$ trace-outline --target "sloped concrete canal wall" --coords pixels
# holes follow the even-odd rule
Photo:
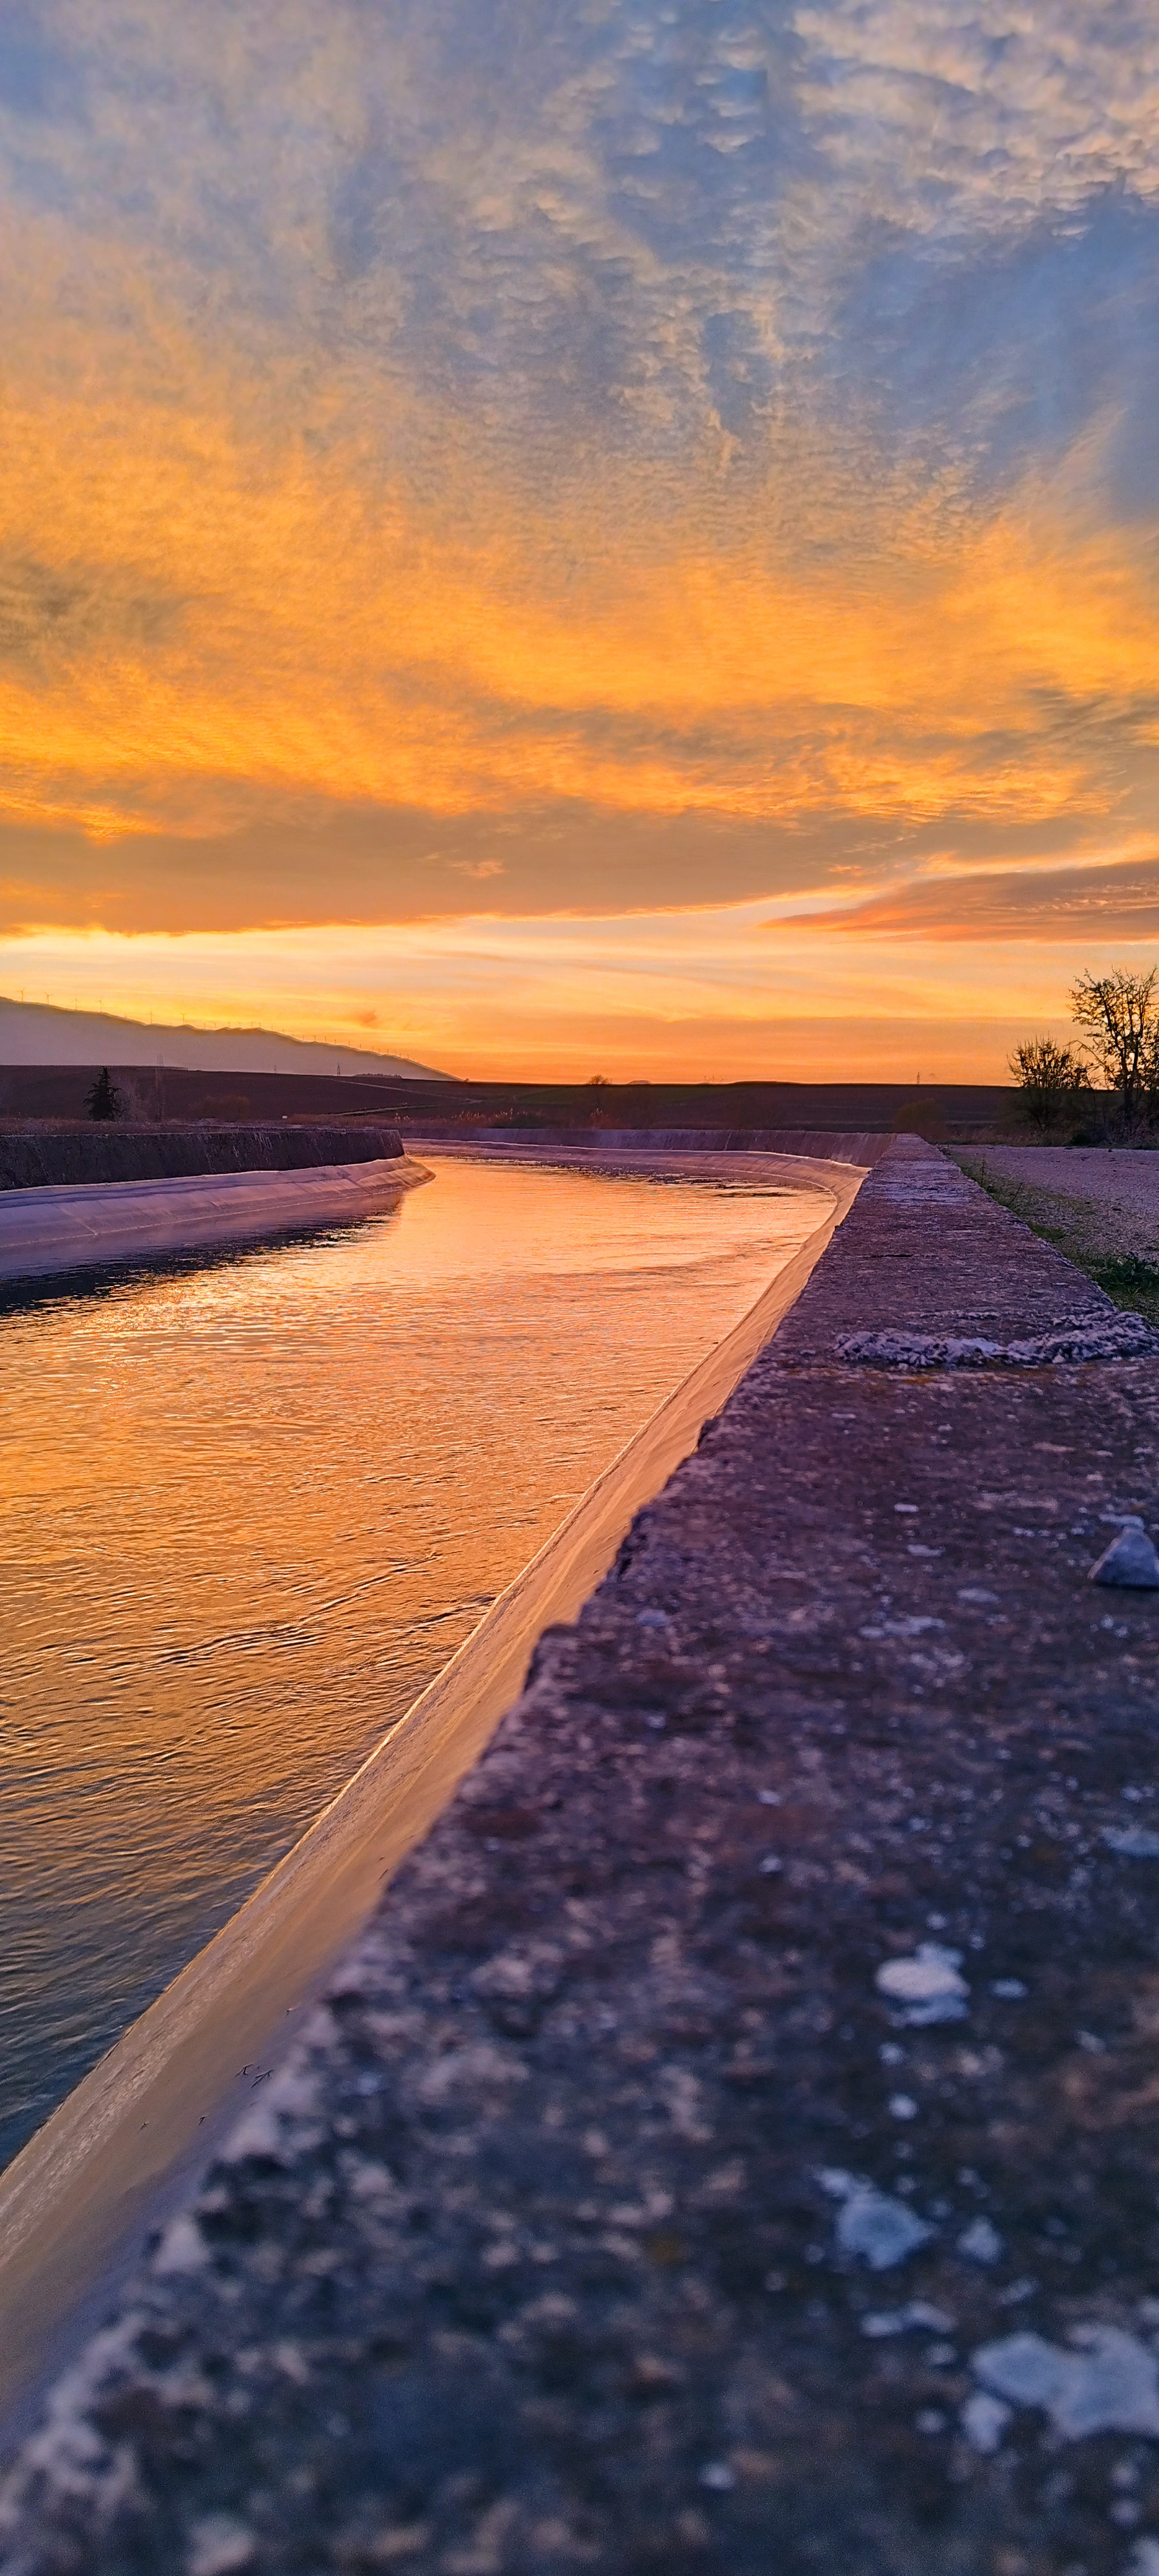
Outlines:
[[[595,1157],[627,1151],[659,1155],[787,1155],[871,1166],[896,1142],[890,1135],[875,1131],[845,1131],[741,1128],[625,1129],[539,1125],[471,1126],[463,1120],[442,1122],[421,1121],[421,1141],[427,1145],[481,1146],[537,1159],[556,1146]]]
[[[933,1151],[903,1144],[881,1159],[802,1296],[690,1459],[643,1514],[576,1625],[543,1638],[528,1689],[356,1945],[297,2051],[255,2094],[250,2115],[17,2466],[5,2512],[12,2574],[411,2569],[466,2576],[637,2576],[813,2576],[1125,2576],[1159,2564],[1158,1814],[1155,1787],[1158,1592],[1103,1590],[1088,1575],[1120,1516],[1154,1517],[1159,1378],[1152,1339]]]
[[[100,1264],[132,1262],[168,1252],[204,1248],[357,1221],[390,1207],[404,1190],[430,1177],[424,1167],[400,1151],[344,1163],[181,1173],[177,1176],[0,1191],[0,1280],[22,1281],[86,1270]]]

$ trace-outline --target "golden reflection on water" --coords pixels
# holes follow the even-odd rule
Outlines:
[[[427,1160],[436,1180],[364,1225],[208,1261],[141,1270],[85,1293],[55,1292],[0,1316],[0,1441],[6,1644],[0,1693],[0,2162],[235,1907],[476,1624],[482,1612],[659,1402],[739,1318],[825,1213],[815,1196]]]

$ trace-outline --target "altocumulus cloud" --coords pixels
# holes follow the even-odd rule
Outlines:
[[[855,865],[874,900],[939,853],[1069,859],[1142,828],[1153,805],[1159,696],[1153,488],[1159,399],[1152,310],[1159,204],[1159,22],[1143,6],[938,0],[512,6],[512,0],[121,0],[21,0],[0,22],[0,177],[6,233],[7,468],[0,491],[0,791],[12,918],[95,919],[182,925],[410,915],[460,910],[471,879],[499,912],[643,906],[829,887]],[[1016,867],[994,918],[1042,925]]]

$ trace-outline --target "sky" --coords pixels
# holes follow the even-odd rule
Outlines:
[[[1149,963],[1159,950],[1159,17],[1150,0],[684,0],[6,0],[0,15],[0,467],[0,990],[162,1016],[271,1022],[304,1037],[391,1048],[474,1075],[998,1079],[1018,1037],[1067,1030],[1067,990],[1080,968]]]

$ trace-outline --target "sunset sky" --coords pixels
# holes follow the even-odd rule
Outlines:
[[[0,990],[164,1016],[255,1020],[480,1074],[1000,1078],[1014,1038],[1066,1025],[1066,989],[1079,969],[1159,955],[1159,11],[1142,0],[352,0],[6,0],[0,15],[3,373],[0,563]]]

